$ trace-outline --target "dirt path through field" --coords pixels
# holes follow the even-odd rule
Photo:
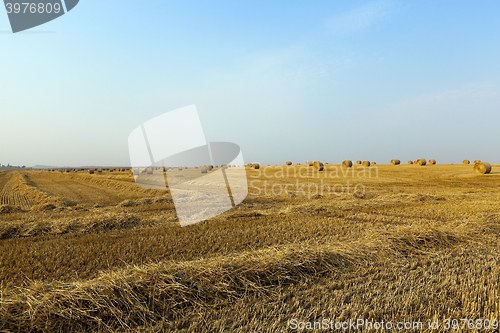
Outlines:
[[[93,205],[98,204],[104,206],[115,205],[125,200],[138,197],[136,193],[128,193],[125,191],[120,191],[85,182],[72,179],[63,178],[60,174],[35,173],[28,175],[32,181],[35,182],[38,189],[45,191],[53,195],[73,202],[77,204],[88,204]]]

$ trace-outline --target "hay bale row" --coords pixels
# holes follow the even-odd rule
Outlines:
[[[394,165],[400,165],[401,163],[402,162],[398,159],[393,159],[392,161],[391,159],[391,164]]]
[[[348,168],[352,167],[353,164],[351,160],[344,160],[342,163],[343,166]]]
[[[478,161],[474,163],[474,172],[478,174],[488,174],[491,172],[492,168],[490,163]]]

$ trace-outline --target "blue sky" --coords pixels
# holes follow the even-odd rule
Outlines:
[[[387,163],[392,159],[434,158],[440,163],[459,163],[464,159],[479,159],[500,164],[498,127],[500,123],[500,35],[500,2],[430,1],[351,1],[347,2],[321,1],[151,1],[147,2],[82,0],[71,12],[53,21],[22,33],[12,34],[6,13],[0,15],[0,164],[77,166],[82,165],[129,165],[127,139],[132,130],[146,121],[163,113],[192,104],[197,106],[207,141],[227,141],[239,144],[246,161],[273,164],[311,160],[338,163],[345,159],[361,159]]]

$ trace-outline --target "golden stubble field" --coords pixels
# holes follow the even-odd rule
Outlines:
[[[0,171],[0,280],[1,284],[0,329],[9,332],[233,332],[264,332],[293,331],[293,322],[344,321],[362,319],[374,322],[423,322],[422,332],[445,332],[443,319],[498,320],[500,315],[500,173],[497,165],[489,175],[475,175],[472,165],[378,165],[366,168],[356,165],[349,169],[329,163],[321,173],[302,166],[270,166],[255,170],[247,168],[249,195],[239,206],[207,221],[181,228],[178,223],[173,202],[168,190],[148,190],[137,187],[132,176],[124,171],[91,175],[84,172]],[[428,322],[438,320],[439,330],[429,330]],[[467,331],[489,331],[476,328]],[[373,331],[364,327],[357,331]]]

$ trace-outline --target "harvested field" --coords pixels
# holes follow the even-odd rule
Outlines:
[[[24,210],[0,215],[0,280],[2,284],[2,299],[0,305],[0,328],[18,332],[79,331],[83,332],[144,331],[202,332],[223,331],[266,332],[289,331],[290,318],[313,321],[322,318],[348,319],[352,317],[386,321],[417,320],[425,323],[433,318],[497,318],[499,312],[500,236],[500,171],[494,164],[490,174],[475,174],[472,165],[435,165],[431,168],[418,168],[411,165],[377,165],[367,168],[357,165],[350,168],[325,163],[323,172],[315,172],[305,165],[271,166],[259,169],[246,168],[249,184],[249,195],[239,206],[206,221],[182,228],[178,224],[170,191],[138,189],[131,174],[117,172],[91,176],[85,172],[57,173],[34,171],[0,173],[0,185],[3,190],[24,192],[31,205],[54,203],[51,210]],[[298,181],[310,187],[314,193],[302,193],[289,185]],[[200,170],[169,171],[178,174],[202,176]],[[344,193],[326,191],[333,185],[343,186]],[[365,191],[346,193],[358,184],[364,185]],[[272,188],[283,188],[283,193],[272,193]],[[226,173],[238,172],[238,168],[227,168]]]

